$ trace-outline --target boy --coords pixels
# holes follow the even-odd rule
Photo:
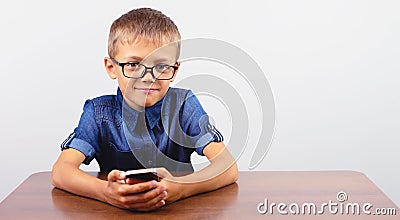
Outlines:
[[[195,96],[189,90],[170,88],[169,85],[176,77],[179,67],[180,34],[174,23],[166,16],[160,12],[149,8],[139,8],[131,11],[123,15],[112,24],[108,42],[108,50],[109,56],[104,59],[105,68],[110,78],[118,81],[117,95],[99,97],[86,101],[82,115],[77,128],[62,144],[62,151],[52,169],[52,184],[57,187],[79,195],[96,199],[118,207],[142,211],[154,210],[168,203],[203,192],[211,191],[235,182],[238,176],[236,163],[222,142],[222,135],[209,122],[208,117]],[[150,181],[134,184],[131,179],[125,177],[125,170],[157,167],[157,172],[163,177],[160,182]],[[100,165],[100,172],[109,173],[106,181],[90,176],[79,168],[81,163],[89,164],[94,157]],[[194,172],[189,157],[195,150],[199,155],[204,155],[210,160],[210,165],[200,171]],[[192,171],[190,175],[175,177],[169,172]]]

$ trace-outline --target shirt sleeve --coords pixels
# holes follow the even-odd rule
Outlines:
[[[190,91],[189,91],[188,95],[181,110],[181,121],[180,119],[182,129],[184,130],[189,137],[190,141],[195,148],[196,152],[200,155],[204,156],[203,151],[206,146],[211,142],[222,142],[223,138],[222,134],[210,122],[209,117],[202,107],[199,101],[195,95]]]
[[[73,148],[81,152],[85,155],[85,160],[82,162],[87,165],[92,161],[96,153],[95,149],[99,149],[98,145],[99,129],[96,122],[96,118],[93,103],[91,100],[87,100],[84,105],[83,112],[79,121],[78,125],[65,141],[61,145],[61,149]]]

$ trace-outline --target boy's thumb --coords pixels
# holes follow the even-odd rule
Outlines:
[[[108,175],[107,179],[109,180],[107,181],[111,181],[116,182],[120,180],[125,180],[125,172],[117,170],[112,170]]]

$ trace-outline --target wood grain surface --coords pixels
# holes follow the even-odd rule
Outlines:
[[[400,219],[399,208],[372,182],[362,173],[351,171],[245,171],[239,173],[239,180],[235,183],[218,190],[194,196],[168,205],[150,213],[142,213],[120,209],[98,201],[78,196],[53,187],[50,183],[50,172],[42,172],[33,174],[25,181],[0,204],[0,219],[97,219],[241,219],[376,219]],[[307,203],[314,203],[319,210],[322,203],[330,203],[328,202],[341,204],[356,203],[362,205],[368,203],[372,204],[370,216],[361,212],[360,214],[330,213],[326,206],[323,214],[294,214],[290,213],[288,206],[293,203],[300,205]],[[265,214],[260,214],[257,207],[268,199],[268,205],[282,203],[287,205],[286,210],[288,214],[280,214],[276,204],[273,208],[272,214],[268,208]],[[397,215],[375,215],[376,208],[394,208]],[[347,200],[339,203],[337,195],[340,191],[347,194]],[[260,205],[260,211],[264,210],[266,205]],[[92,176],[98,173],[91,173]]]

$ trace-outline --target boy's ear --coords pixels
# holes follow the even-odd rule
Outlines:
[[[106,57],[105,56],[104,61],[105,68],[108,74],[111,79],[115,79],[117,78],[117,74],[116,69],[113,62],[110,58]]]
[[[173,82],[176,77],[178,72],[179,72],[179,67],[177,70],[176,68],[173,78],[169,81],[172,82]],[[180,67],[180,64],[182,63],[178,62],[177,61],[176,66]]]

